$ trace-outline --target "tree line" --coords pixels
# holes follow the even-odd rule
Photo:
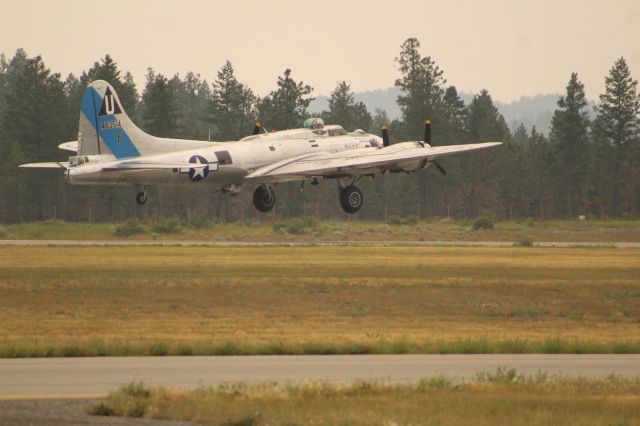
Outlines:
[[[549,136],[521,125],[512,132],[495,106],[488,90],[482,90],[466,105],[431,56],[423,56],[419,40],[410,37],[401,46],[397,58],[400,118],[390,122],[384,110],[369,111],[363,103],[355,101],[353,92],[346,80],[339,83],[329,98],[327,111],[317,114],[327,123],[343,125],[348,131],[359,128],[377,134],[382,125],[388,125],[392,142],[422,139],[425,118],[433,122],[433,145],[445,145],[503,140],[504,145],[498,149],[444,158],[440,162],[448,172],[446,178],[433,167],[410,175],[398,173],[361,181],[366,203],[358,218],[379,221],[391,216],[472,218],[484,212],[500,218],[574,218],[580,215],[598,218],[636,218],[640,212],[640,101],[636,83],[624,58],[616,60],[605,79],[604,88],[591,121],[583,84],[573,72],[555,110]],[[0,54],[0,222],[9,223],[53,219],[76,221],[116,221],[131,217],[196,215],[219,221],[254,220],[261,217],[253,208],[250,198],[253,188],[247,188],[235,198],[223,195],[204,185],[152,189],[151,202],[143,207],[135,205],[133,188],[75,187],[65,183],[61,172],[17,169],[21,163],[67,159],[65,153],[57,149],[59,143],[76,139],[80,103],[85,87],[98,78],[110,82],[118,93],[125,110],[142,129],[156,136],[232,142],[250,134],[257,119],[270,131],[300,127],[304,119],[311,116],[308,109],[313,88],[305,82],[295,80],[290,68],[276,79],[274,90],[262,97],[236,78],[233,64],[226,60],[211,83],[198,74],[166,76],[149,67],[140,96],[131,73],[122,70],[109,54],[78,75],[63,76],[50,70],[40,56],[31,57],[21,48],[10,58]],[[274,214],[284,216],[315,215],[324,218],[346,218],[338,205],[335,181],[326,180],[316,187],[290,183],[278,185],[278,204]]]

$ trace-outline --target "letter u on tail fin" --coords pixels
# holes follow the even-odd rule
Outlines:
[[[82,101],[79,123],[78,148],[78,155],[85,155],[113,154],[117,158],[139,157],[140,153],[131,138],[132,134],[142,133],[133,123],[124,111],[116,92],[110,84],[100,79],[91,83],[85,90]]]

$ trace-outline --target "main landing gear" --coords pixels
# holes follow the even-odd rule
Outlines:
[[[141,191],[137,193],[136,197],[136,201],[138,205],[143,205],[147,202],[148,198],[147,192],[145,191]]]
[[[361,209],[363,202],[363,195],[361,190],[356,186],[352,184],[345,187],[339,190],[339,195],[340,203],[342,208],[346,213],[353,214],[357,212]]]
[[[351,214],[357,213],[362,207],[364,198],[361,190],[353,183],[344,187],[340,181],[338,183],[340,205],[345,212]],[[276,199],[275,192],[273,188],[267,184],[263,184],[255,189],[253,196],[253,203],[257,210],[264,213],[271,211],[275,205]],[[317,180],[311,182],[312,186],[317,184]]]
[[[272,187],[265,184],[260,186],[254,191],[253,197],[254,207],[261,212],[265,213],[273,209],[276,200],[275,193]]]

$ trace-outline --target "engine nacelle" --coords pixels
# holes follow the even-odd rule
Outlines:
[[[401,163],[398,164],[396,168],[390,169],[390,173],[398,173],[403,172],[408,173],[420,170],[428,167],[431,164],[425,159],[421,159],[417,160],[413,160]]]

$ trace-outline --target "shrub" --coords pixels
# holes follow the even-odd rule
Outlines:
[[[4,226],[0,226],[0,238],[4,238],[8,236],[9,235],[8,231]]]
[[[181,223],[179,219],[175,217],[170,217],[166,218],[161,218],[155,222],[152,228],[152,232],[163,234],[167,234],[176,233],[181,231]]]
[[[114,232],[116,236],[125,237],[137,234],[145,233],[146,229],[142,223],[136,218],[129,218],[119,225],[117,225]]]
[[[533,238],[527,235],[524,234],[519,236],[517,241],[513,243],[515,247],[531,247],[535,244]]]
[[[477,218],[473,223],[472,228],[475,231],[482,229],[493,229],[494,227],[494,222],[495,222],[494,218],[487,214],[483,214]]]

